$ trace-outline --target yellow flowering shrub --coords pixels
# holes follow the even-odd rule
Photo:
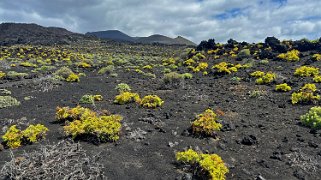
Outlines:
[[[0,72],[0,79],[3,79],[6,75],[7,74],[1,71]]]
[[[308,77],[315,76],[319,74],[319,68],[318,68],[311,66],[302,66],[298,68],[296,68],[294,75],[304,77]]]
[[[316,83],[320,83],[321,81],[321,76],[320,75],[316,75],[315,77],[314,75],[313,81]]]
[[[122,105],[125,104],[134,102],[139,103],[140,101],[140,97],[137,93],[127,92],[120,92],[120,94],[115,97],[114,103]]]
[[[192,124],[192,132],[197,135],[201,135],[210,136],[216,135],[214,133],[222,128],[222,123],[221,125],[218,121],[217,123],[217,116],[211,109],[207,109],[204,113],[197,115],[196,119]]]
[[[291,90],[291,87],[286,83],[282,83],[284,84],[280,84],[276,85],[275,90],[277,91],[286,92]]]
[[[320,61],[321,59],[321,54],[314,54],[312,57],[312,59],[316,61]]]
[[[10,127],[2,137],[2,138],[7,146],[11,148],[16,148],[21,146],[22,140],[22,135],[21,130],[16,127],[16,125],[14,125]]]
[[[44,138],[48,129],[44,125],[38,124],[36,125],[31,125],[24,130],[22,131],[16,127],[16,125],[11,126],[7,131],[2,137],[2,138],[7,146],[11,148],[15,148],[20,147],[22,143],[32,143],[36,142],[40,139]]]
[[[218,73],[222,73],[231,74],[233,72],[237,72],[239,67],[240,68],[243,66],[239,64],[235,65],[230,63],[224,62],[220,62],[222,63],[219,63],[213,66],[212,69],[215,69]]]
[[[265,72],[260,71],[256,71],[250,74],[252,77],[260,78],[264,76],[265,74]]]
[[[298,61],[300,60],[299,56],[300,52],[298,50],[292,49],[294,50],[289,51],[286,53],[282,53],[277,56],[278,58],[288,61]]]
[[[302,103],[315,102],[320,100],[320,95],[315,94],[315,93],[317,90],[315,84],[306,84],[297,92],[292,93],[292,98],[291,96],[292,104]]]
[[[48,130],[49,129],[45,127],[45,126],[41,124],[36,124],[38,125],[31,125],[28,127],[23,131],[22,132],[22,136],[26,138],[27,138],[28,142],[29,141],[33,143],[38,141],[39,137],[44,137],[46,133]]]
[[[229,172],[229,170],[224,163],[220,156],[216,154],[210,154],[198,153],[191,149],[181,152],[177,152],[176,155],[176,160],[182,163],[191,165],[191,167],[195,167],[190,171],[194,171],[196,174],[202,176],[200,177],[208,176],[207,179],[218,180],[224,180],[226,179],[225,174]]]
[[[164,102],[161,98],[156,95],[148,95],[144,97],[143,97],[140,103],[140,105],[146,108],[153,108],[160,107],[162,106]]]
[[[72,138],[75,138],[87,136],[93,136],[98,138],[100,142],[115,141],[119,139],[119,135],[121,130],[121,123],[120,123],[123,118],[122,116],[116,114],[114,115],[104,115],[100,116],[95,112],[87,108],[85,108],[78,106],[74,108],[65,107],[61,108],[57,108],[56,117],[58,121],[63,121],[67,120],[71,122],[64,126],[64,130],[66,134],[72,136]]]
[[[67,82],[79,82],[80,80],[78,75],[74,73],[73,73],[69,75],[66,79]]]

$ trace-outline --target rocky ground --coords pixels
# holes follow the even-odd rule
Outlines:
[[[292,105],[290,100],[292,92],[299,89],[304,83],[311,82],[311,79],[294,77],[293,73],[296,67],[309,61],[303,57],[299,63],[275,61],[271,60],[268,64],[257,63],[252,68],[240,70],[233,74],[221,76],[194,74],[193,78],[182,81],[177,87],[164,87],[161,78],[152,79],[147,77],[143,77],[134,72],[127,72],[122,69],[117,69],[118,77],[99,75],[93,71],[85,71],[87,77],[82,77],[79,83],[64,83],[48,86],[40,79],[2,82],[1,87],[10,90],[13,96],[22,102],[20,106],[0,109],[0,123],[2,127],[15,123],[41,123],[50,129],[45,140],[35,144],[24,146],[14,150],[6,149],[0,152],[0,167],[7,161],[11,160],[11,151],[17,156],[25,151],[29,152],[39,148],[41,144],[49,144],[56,143],[65,138],[62,125],[55,123],[56,106],[66,106],[75,107],[84,94],[102,94],[104,100],[88,107],[95,109],[106,109],[113,113],[123,115],[122,128],[120,140],[114,143],[107,143],[96,145],[89,142],[79,142],[86,151],[88,156],[99,155],[98,162],[104,165],[104,175],[109,179],[198,179],[191,174],[183,170],[175,160],[175,152],[190,148],[204,152],[215,153],[221,156],[229,169],[226,179],[321,179],[321,156],[320,131],[312,131],[307,127],[302,126],[299,118],[313,106],[321,104]],[[117,105],[113,103],[115,97],[118,93],[114,87],[120,83],[126,83],[131,86],[133,91],[141,95],[156,94],[164,100],[164,104],[161,108],[153,109],[140,108],[136,103],[125,105]],[[219,114],[219,119],[223,126],[216,139],[195,137],[188,132],[190,126],[196,115],[201,113],[209,107]],[[280,77],[277,81],[291,84],[293,91],[282,93],[273,91],[277,82],[267,85],[256,85],[255,80],[248,75],[255,70],[273,71]],[[243,78],[238,83],[230,79],[237,76]],[[321,68],[318,61],[310,64]],[[257,96],[252,96],[255,90],[259,92]],[[30,100],[24,99],[28,96]]]

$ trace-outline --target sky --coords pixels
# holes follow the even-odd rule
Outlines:
[[[183,36],[197,43],[210,38],[214,38],[218,42],[225,42],[231,38],[238,41],[257,42],[263,42],[267,36],[274,36],[280,39],[290,39],[295,40],[305,38],[316,39],[321,36],[321,0],[0,0],[0,22],[8,22],[35,23],[44,26],[49,26],[62,27],[74,32],[82,33],[105,30],[117,29],[131,36],[148,36],[154,34],[162,34],[170,37]]]

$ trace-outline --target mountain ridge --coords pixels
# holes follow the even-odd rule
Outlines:
[[[38,44],[42,45],[63,44],[69,44],[74,42],[78,42],[89,38],[84,35],[79,33],[75,33],[63,28],[59,27],[46,27],[33,23],[13,23],[7,22],[0,24],[0,45],[26,44]]]
[[[138,43],[148,44],[152,44],[156,43],[170,45],[180,45],[195,46],[197,45],[193,42],[181,36],[177,36],[176,38],[171,38],[164,35],[158,34],[154,34],[147,37],[133,37],[126,34],[118,30],[107,30],[105,31],[87,32],[86,35],[94,36],[98,38],[119,41],[124,41]]]

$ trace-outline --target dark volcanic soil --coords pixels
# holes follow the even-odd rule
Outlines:
[[[230,170],[226,179],[320,179],[321,175],[320,167],[321,155],[320,132],[310,133],[310,129],[299,125],[299,116],[306,113],[312,105],[292,105],[289,101],[291,93],[273,93],[274,85],[263,85],[257,86],[253,80],[249,79],[245,69],[233,75],[229,75],[219,78],[195,76],[192,80],[186,80],[179,89],[162,90],[160,80],[156,79],[137,78],[137,74],[122,73],[116,78],[95,75],[87,72],[87,77],[83,77],[80,83],[66,83],[47,92],[42,92],[29,83],[6,88],[12,91],[12,95],[22,102],[21,106],[4,109],[0,109],[1,121],[26,117],[28,121],[42,123],[50,129],[46,140],[51,143],[56,142],[64,137],[62,126],[51,122],[55,121],[55,110],[57,106],[76,106],[82,95],[87,94],[102,94],[105,101],[95,103],[97,109],[107,109],[112,112],[124,116],[122,134],[120,140],[116,143],[106,143],[98,146],[85,142],[80,142],[90,155],[100,153],[100,161],[105,167],[105,174],[108,179],[181,179],[185,174],[175,163],[175,152],[190,147],[206,152],[219,154],[226,163]],[[222,131],[218,132],[218,139],[206,138],[198,138],[190,136],[186,132],[196,114],[202,113],[206,108],[211,108],[222,114],[219,118],[224,125]],[[161,97],[165,102],[162,108],[150,110],[139,107],[135,104],[123,105],[116,105],[112,103],[117,92],[114,88],[120,82],[129,84],[134,92],[138,92],[142,95],[155,94]],[[17,154],[39,148],[39,143],[18,148],[12,151]],[[256,89],[266,90],[266,94],[258,98],[249,98],[249,92]],[[10,159],[10,150],[0,151],[0,166]],[[293,83],[293,89],[298,89],[304,82],[297,79],[290,79]],[[278,66],[278,62],[271,62],[270,67],[260,65],[257,69],[273,69]],[[293,74],[294,66],[282,70],[282,75],[287,76]],[[233,76],[246,77],[238,84],[233,84],[230,80]],[[35,97],[28,101],[23,100],[27,96]]]

